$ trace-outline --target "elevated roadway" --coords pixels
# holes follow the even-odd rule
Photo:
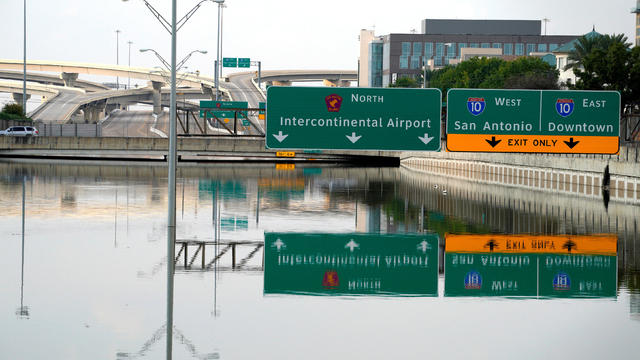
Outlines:
[[[51,72],[71,74],[85,74],[89,75],[129,77],[131,78],[158,82],[163,84],[167,82],[166,72],[155,69],[131,67],[125,66],[106,64],[79,63],[73,62],[51,61],[29,60],[26,65],[27,70],[34,71]],[[198,87],[204,85],[213,88],[215,85],[213,79],[189,74],[180,73],[178,76],[181,80],[181,86]],[[0,59],[0,69],[13,70],[23,70],[23,60]]]
[[[61,75],[59,76],[49,74],[35,73],[31,73],[27,72],[27,81],[37,83],[48,85],[67,86]],[[88,92],[102,91],[111,89],[107,86],[99,83],[78,79],[74,81],[74,87],[80,88]],[[23,81],[23,75],[22,71],[0,70],[0,79]]]

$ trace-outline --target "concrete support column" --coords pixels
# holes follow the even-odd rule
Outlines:
[[[152,97],[153,101],[153,113],[157,115],[161,115],[163,111],[162,108],[161,89],[164,84],[163,82],[151,81],[150,80],[150,84],[153,89]]]
[[[83,113],[83,117],[84,123],[89,123],[91,119],[91,107],[89,106],[84,106],[82,109]]]
[[[70,87],[74,87],[75,85],[75,81],[76,81],[78,77],[78,73],[70,73],[62,72],[61,74],[61,78],[64,82],[65,86]]]
[[[207,95],[211,100],[215,100],[215,88],[209,87],[201,84],[201,87],[203,94]]]
[[[18,104],[23,104],[23,93],[12,93],[12,97],[14,101]],[[31,95],[29,94],[27,94],[27,100],[30,99]]]

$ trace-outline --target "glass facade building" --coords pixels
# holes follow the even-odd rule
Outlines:
[[[541,35],[539,30],[532,30],[532,26],[524,26],[519,30],[520,21],[512,21],[508,25],[506,30],[498,27],[491,20],[487,20],[489,26],[496,26],[497,31],[492,29],[475,33],[473,28],[458,30],[454,27],[449,28],[449,33],[431,33],[427,32],[420,34],[389,34],[378,38],[371,43],[368,56],[369,60],[369,86],[381,86],[385,87],[402,77],[416,77],[422,70],[423,65],[428,64],[432,69],[459,62],[463,48],[491,49],[491,53],[495,54],[496,49],[500,49],[502,56],[511,57],[525,56],[533,52],[550,52],[562,45],[577,38],[578,36]],[[514,30],[514,35],[506,34],[507,30]],[[441,20],[438,29],[443,29],[443,24]],[[452,21],[457,27],[460,22]],[[531,21],[521,21],[526,23]]]

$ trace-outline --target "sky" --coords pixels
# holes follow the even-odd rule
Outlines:
[[[593,25],[599,33],[625,33],[632,43],[635,30],[635,15],[629,12],[636,0],[583,1],[571,0],[564,1],[550,0],[525,1],[501,0],[470,1],[466,0],[432,1],[325,0],[321,1],[285,0],[226,0],[223,12],[223,57],[248,57],[262,62],[262,70],[295,69],[333,69],[356,70],[359,51],[359,29],[374,29],[377,35],[420,31],[422,19],[516,19],[539,20],[548,17],[547,35],[579,35],[590,31]],[[170,36],[140,0],[54,0],[27,0],[27,58],[31,60],[49,60],[116,64],[117,53],[120,65],[129,63],[129,40],[131,44],[131,66],[152,68],[161,64],[152,53],[139,53],[140,48],[155,48],[165,59],[170,60]],[[188,71],[200,71],[203,75],[212,76],[215,57],[218,5],[207,1],[178,32],[178,62],[192,50],[208,50],[206,55],[194,54],[187,63]],[[23,59],[23,0],[0,0],[0,13],[13,15],[3,17],[2,31],[4,35],[0,59]],[[169,0],[148,0],[167,20],[171,16]],[[178,20],[197,4],[199,0],[178,0]],[[115,30],[121,30],[119,37]]]

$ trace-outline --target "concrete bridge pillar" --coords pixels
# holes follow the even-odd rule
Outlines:
[[[78,77],[78,73],[70,73],[62,72],[61,75],[62,80],[64,81],[65,86],[70,87],[74,87],[75,85],[75,81],[76,81]]]
[[[152,97],[153,101],[153,113],[157,115],[158,115],[162,114],[163,110],[162,109],[161,89],[164,84],[163,82],[154,81],[150,81],[150,84],[153,89]]]
[[[12,97],[14,101],[18,104],[22,105],[23,103],[23,93],[12,93]],[[29,94],[26,95],[28,101],[29,98],[30,100],[31,95]]]
[[[91,107],[87,105],[86,105],[81,108],[81,109],[83,112],[83,117],[84,123],[89,123],[91,118],[91,113],[90,111]]]
[[[211,100],[215,100],[215,88],[207,86],[206,86],[203,84],[201,84],[201,87],[203,94],[207,95]]]
[[[323,81],[323,85],[329,87],[350,87],[351,82],[347,80],[336,80],[324,79]]]

